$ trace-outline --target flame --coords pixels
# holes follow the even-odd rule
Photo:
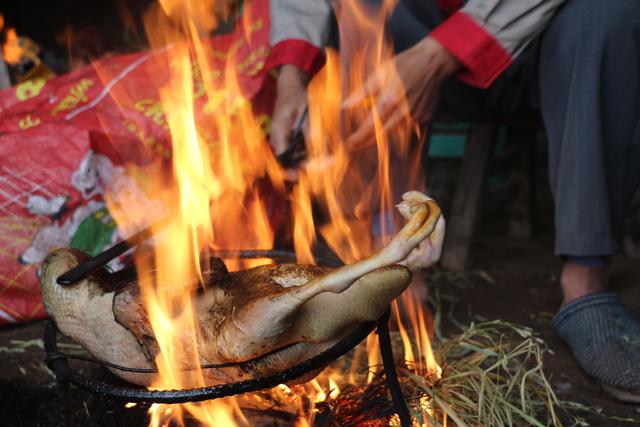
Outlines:
[[[345,99],[350,93],[366,90],[365,79],[375,73],[385,86],[397,87],[401,83],[394,67],[383,66],[393,58],[393,51],[382,31],[386,19],[395,5],[395,1],[384,1],[379,8],[358,1],[341,3],[336,11],[340,33],[340,52],[328,50],[325,66],[310,84],[308,90],[310,125],[310,137],[307,143],[308,161],[293,195],[294,205],[294,241],[299,260],[312,261],[311,248],[316,239],[314,219],[310,213],[310,199],[321,205],[329,220],[319,226],[321,235],[334,252],[345,262],[353,262],[369,255],[393,235],[395,224],[393,206],[402,192],[412,188],[419,188],[421,139],[406,103],[401,104],[398,108],[405,113],[405,120],[391,131],[384,131],[382,114],[372,101],[373,94],[365,94],[366,101],[345,111],[342,106]],[[394,319],[402,339],[406,363],[419,375],[433,374],[440,378],[441,369],[433,356],[423,308],[413,293],[409,290],[393,305]],[[348,147],[345,139],[370,112],[373,120],[375,137],[368,146]],[[380,362],[377,339],[371,335],[367,341],[368,382],[372,381]],[[373,238],[370,231],[378,228],[379,237]],[[391,173],[403,169],[404,175]],[[410,328],[403,324],[409,318]],[[353,382],[353,373],[349,377]]]
[[[391,174],[394,165],[389,162],[400,154],[408,152],[413,136],[414,125],[405,104],[399,108],[407,111],[406,120],[391,132],[384,132],[380,113],[369,101],[345,110],[341,105],[349,94],[363,90],[366,78],[393,57],[393,51],[384,38],[384,22],[395,2],[386,0],[380,9],[361,2],[341,2],[337,14],[341,40],[341,51],[328,50],[324,67],[312,81],[308,90],[310,126],[310,137],[308,143],[309,160],[300,180],[295,198],[302,207],[306,205],[299,201],[316,200],[330,219],[319,227],[322,236],[334,252],[345,262],[352,262],[370,255],[379,243],[371,238],[372,226],[378,226],[381,236],[388,236],[394,231],[390,220],[393,215],[393,206],[402,190]],[[294,213],[297,228],[302,231],[295,235],[296,251],[312,246],[316,236],[308,231],[313,229],[313,219],[305,209],[296,209]],[[368,146],[348,147],[345,140],[370,112],[374,120],[375,138]],[[388,73],[377,73],[383,82],[398,81],[398,75],[391,66]],[[405,159],[402,169],[415,170],[418,163],[407,164]],[[413,182],[402,182],[403,189],[412,188]]]
[[[20,43],[20,39],[15,29],[11,27],[5,27],[5,23],[3,15],[0,15],[0,31],[4,32],[4,42],[2,46],[2,59],[9,64],[14,65],[19,63],[22,59],[24,50]]]
[[[222,3],[211,0],[160,0],[158,7],[151,9],[144,20],[151,48],[170,50],[169,63],[157,66],[169,69],[169,80],[152,82],[159,90],[160,103],[171,139],[170,164],[161,158],[145,168],[142,189],[160,203],[152,210],[135,195],[106,195],[108,206],[124,236],[138,230],[145,220],[171,218],[154,227],[154,246],[135,255],[141,295],[159,350],[155,360],[159,373],[150,389],[182,389],[206,386],[206,374],[199,369],[184,371],[185,367],[199,367],[201,363],[197,347],[198,327],[194,309],[194,291],[202,282],[210,251],[221,249],[267,249],[273,246],[274,236],[262,190],[265,185],[284,193],[285,176],[268,145],[263,130],[239,84],[237,43],[231,45],[222,75],[209,64],[210,48],[203,37],[231,12]],[[291,194],[294,245],[299,262],[314,263],[312,248],[317,239],[316,229],[339,258],[348,263],[368,256],[394,232],[394,204],[402,190],[417,187],[421,143],[406,105],[399,106],[407,118],[390,132],[383,128],[383,118],[370,101],[343,110],[342,103],[348,95],[364,87],[365,79],[394,56],[382,30],[394,1],[385,1],[379,9],[357,2],[342,2],[337,13],[341,34],[341,52],[328,50],[326,64],[309,85],[310,136],[307,147],[308,159]],[[192,404],[177,405],[155,404],[149,408],[150,426],[163,426],[174,422],[184,426],[184,417],[192,417],[202,424],[220,426],[249,425],[236,400],[228,399]],[[404,343],[406,363],[417,373],[442,373],[433,356],[422,307],[408,293],[399,304],[411,320],[411,330],[404,327],[398,307],[394,314]],[[302,387],[279,386],[272,391],[294,401],[299,414],[298,425],[312,425],[315,404],[339,397],[343,385],[358,383],[356,368],[347,374],[325,373]],[[375,138],[366,146],[347,147],[345,139],[370,112],[374,120]],[[367,354],[357,353],[353,362],[371,367],[367,381],[371,381],[380,362],[377,340],[373,335],[367,339]],[[392,66],[379,76],[386,82],[398,82],[399,77]],[[253,265],[241,260],[225,259],[229,271]],[[322,209],[326,222],[314,223],[312,201]],[[312,408],[305,409],[297,393],[304,393]],[[196,104],[206,113],[206,120],[198,119]],[[201,81],[196,91],[194,80]],[[379,229],[374,239],[372,229]]]
[[[156,236],[153,251],[139,251],[135,258],[142,299],[159,348],[155,361],[160,373],[150,389],[182,389],[206,386],[206,379],[201,369],[185,372],[185,367],[199,367],[202,362],[197,351],[198,328],[194,308],[194,291],[202,281],[202,267],[207,265],[209,251],[219,249],[272,248],[273,238],[266,207],[260,193],[260,180],[266,176],[272,186],[283,188],[283,175],[263,135],[261,122],[254,117],[250,103],[244,97],[236,77],[237,53],[233,47],[228,55],[223,80],[209,66],[210,49],[201,37],[216,26],[217,17],[209,12],[215,9],[213,2],[161,0],[159,6],[151,9],[144,19],[151,47],[170,49],[170,64],[157,64],[170,70],[168,81],[156,82],[167,128],[171,136],[171,166],[161,159],[145,169],[144,192],[160,202],[163,208],[152,212],[140,200],[107,194],[107,203],[125,236],[140,227],[141,218],[155,213],[157,218],[170,217],[169,225],[153,226]],[[233,426],[244,419],[239,408],[232,398],[199,404],[171,405],[153,405],[150,409],[151,426],[165,425],[173,420],[179,423],[187,415],[206,425]],[[204,111],[216,112],[203,120],[197,120],[194,81],[196,75],[200,78],[204,93]],[[240,260],[227,260],[229,270],[243,266]]]

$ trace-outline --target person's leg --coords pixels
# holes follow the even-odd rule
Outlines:
[[[624,212],[640,180],[640,81],[640,4],[633,0],[614,0],[607,2],[592,0],[571,0],[560,11],[542,37],[540,56],[540,89],[542,112],[549,140],[549,165],[551,186],[556,200],[555,220],[556,226],[556,242],[555,251],[558,256],[587,257],[609,256],[617,252]]]
[[[567,257],[564,261],[560,277],[560,283],[563,295],[563,306],[577,299],[590,294],[605,291],[606,287],[605,262],[605,258],[600,256],[592,257],[583,257]]]
[[[604,271],[606,259],[617,252],[624,212],[640,180],[640,50],[640,3],[634,0],[570,0],[557,14],[541,38],[539,69],[540,99],[543,117],[549,140],[549,168],[551,184],[555,199],[556,254],[566,259],[560,279],[564,296],[563,306],[554,320],[554,329],[570,347],[583,368],[606,387],[640,392],[640,324],[625,310],[617,296],[605,292]]]
[[[608,2],[572,0],[563,8],[542,37],[540,63],[541,99],[544,119],[550,142],[549,165],[551,183],[556,201],[556,254],[567,258],[561,277],[565,304],[587,294],[604,290],[604,258],[617,252],[625,210],[640,179],[640,127],[640,83],[636,74],[640,69],[640,19],[638,3],[632,0],[615,0]]]

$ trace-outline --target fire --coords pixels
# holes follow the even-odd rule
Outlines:
[[[16,28],[9,27],[5,28],[5,24],[3,15],[0,15],[0,31],[4,33],[4,42],[2,46],[2,59],[9,64],[18,64],[22,59],[24,49],[20,44],[20,40],[15,29]]]
[[[171,139],[171,166],[169,175],[162,159],[147,168],[146,193],[161,201],[171,224],[155,227],[158,234],[152,254],[140,252],[136,257],[141,293],[159,349],[156,359],[159,375],[151,388],[162,389],[181,389],[206,386],[205,374],[200,370],[185,372],[187,367],[199,367],[202,363],[197,352],[198,330],[193,310],[193,291],[202,280],[202,266],[206,268],[208,252],[215,249],[270,248],[273,243],[273,235],[259,189],[261,180],[267,177],[271,185],[283,187],[282,173],[264,139],[261,124],[253,115],[250,103],[244,98],[235,74],[235,51],[229,52],[224,81],[218,81],[207,60],[208,48],[200,36],[215,27],[215,16],[209,13],[211,2],[162,1],[159,8],[151,10],[146,17],[147,30],[152,48],[171,48],[171,63],[159,65],[169,68],[169,80],[158,83],[160,100]],[[164,425],[169,420],[180,420],[187,414],[205,425],[235,425],[235,420],[242,419],[241,413],[232,400],[196,404],[176,405],[155,405],[150,409],[152,426]],[[139,219],[149,212],[135,200],[108,198],[109,206],[124,233],[139,227]],[[207,122],[196,119],[194,92],[194,70],[198,71],[205,94],[205,110],[214,111]],[[241,266],[226,262],[230,270]]]
[[[327,223],[320,225],[320,232],[333,251],[345,262],[352,262],[369,255],[393,232],[393,207],[402,189],[398,185],[401,181],[393,179],[391,160],[404,153],[401,168],[409,172],[402,184],[403,189],[414,188],[417,181],[413,172],[419,168],[416,155],[408,165],[407,159],[415,125],[411,120],[407,110],[406,120],[391,132],[383,131],[382,118],[369,103],[342,108],[348,94],[363,90],[365,79],[393,57],[393,53],[382,32],[385,20],[394,3],[387,1],[378,10],[361,2],[342,2],[337,12],[341,41],[340,53],[329,49],[325,66],[309,85],[310,137],[308,143],[309,160],[300,180],[296,195],[297,200],[315,200],[321,204],[329,217]],[[373,118],[376,137],[368,146],[348,147],[345,139],[370,112]],[[313,219],[304,208],[295,211],[296,226],[301,230],[313,230]],[[312,243],[316,237],[311,233],[301,232],[296,235],[296,250]],[[380,75],[384,81],[398,80],[395,70],[389,67],[389,72]],[[379,229],[380,239],[374,240],[370,235],[374,226]],[[419,144],[414,144],[415,153],[419,152]]]
[[[364,89],[366,78],[374,73],[387,85],[398,86],[398,78],[394,67],[383,67],[394,55],[381,30],[395,2],[385,0],[380,8],[373,8],[361,2],[342,2],[336,12],[340,31],[340,52],[328,50],[326,65],[309,85],[310,138],[307,144],[309,157],[293,196],[296,204],[295,215],[295,248],[300,260],[310,261],[310,248],[315,239],[313,218],[310,214],[310,200],[315,200],[323,206],[330,220],[319,226],[323,239],[344,262],[352,262],[367,256],[384,243],[394,230],[393,205],[403,190],[420,187],[420,160],[421,142],[406,105],[398,107],[405,112],[405,121],[390,131],[384,131],[382,117],[369,102],[343,110],[344,100],[350,94]],[[434,373],[440,377],[441,370],[433,356],[424,311],[414,295],[409,290],[393,305],[394,317],[403,342],[406,362],[419,374]],[[371,112],[376,137],[368,146],[350,147],[346,141],[356,123],[360,123]],[[369,367],[380,365],[377,340],[370,336],[367,342]],[[377,240],[370,235],[373,228],[379,231]],[[391,174],[394,170],[405,170],[405,175]],[[410,330],[403,323],[403,317],[410,320]],[[368,375],[369,382],[374,378],[375,370]]]
[[[285,193],[285,175],[265,139],[262,122],[256,117],[239,84],[237,52],[232,44],[222,75],[209,64],[210,49],[205,37],[217,24],[217,18],[229,16],[228,2],[162,0],[146,16],[146,27],[152,49],[170,49],[170,63],[157,65],[169,70],[169,80],[150,82],[159,88],[159,97],[171,142],[171,164],[160,158],[144,170],[143,190],[163,206],[153,212],[160,219],[166,216],[171,220],[155,227],[154,248],[139,251],[135,258],[142,297],[159,349],[155,360],[159,373],[152,389],[183,389],[207,386],[206,371],[184,369],[201,365],[197,350],[198,328],[193,309],[195,289],[201,284],[210,252],[220,249],[271,249],[275,232],[271,226],[263,188]],[[340,26],[351,30],[341,32],[341,52],[327,51],[327,64],[309,85],[310,136],[307,147],[308,159],[291,194],[294,244],[298,261],[312,263],[317,229],[334,252],[346,263],[369,256],[394,230],[394,205],[402,189],[418,188],[420,140],[416,136],[416,126],[408,112],[401,125],[388,132],[382,127],[383,119],[369,104],[341,108],[346,96],[363,88],[365,78],[392,58],[393,52],[383,35],[384,21],[394,3],[386,1],[379,10],[356,2],[343,2],[337,13]],[[173,405],[155,404],[150,407],[150,426],[162,426],[174,421],[182,426],[187,415],[203,424],[219,426],[248,425],[236,400],[227,399],[195,404]],[[420,304],[408,295],[398,304],[406,307],[414,335],[404,327],[397,306],[395,317],[404,342],[406,362],[419,374],[441,372],[432,354],[425,320]],[[302,387],[280,386],[272,391],[295,401],[300,414],[306,413],[296,393],[304,393],[311,405],[310,413],[313,418],[313,405],[338,397],[344,385],[357,383],[355,368],[347,374],[326,373]],[[149,208],[135,198],[107,197],[107,203],[124,235],[134,232],[149,215]],[[367,146],[348,147],[344,138],[371,112],[376,136]],[[366,355],[356,351],[354,366],[380,366],[376,336],[370,336]],[[312,200],[320,206],[328,220],[316,225],[312,213]],[[240,260],[224,260],[230,270],[248,266]],[[381,79],[399,79],[391,66]],[[311,424],[311,419],[299,418],[298,425]],[[371,236],[374,228],[378,229],[377,237]],[[407,172],[402,177],[393,170]],[[197,105],[206,115],[199,115]]]

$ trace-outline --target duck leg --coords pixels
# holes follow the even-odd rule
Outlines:
[[[370,257],[352,264],[343,266],[313,279],[302,285],[283,289],[281,294],[257,299],[235,309],[231,318],[225,324],[222,335],[229,358],[241,359],[272,350],[280,346],[299,341],[316,342],[341,335],[341,329],[347,325],[379,317],[393,300],[408,286],[411,276],[407,268],[395,264],[407,261],[414,249],[431,236],[440,220],[441,212],[437,204],[431,199],[417,192],[410,192],[403,195],[403,202],[398,206],[400,211],[409,221],[388,245]],[[442,238],[441,232],[430,245],[439,250]]]

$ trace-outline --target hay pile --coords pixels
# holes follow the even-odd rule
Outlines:
[[[436,387],[418,376],[408,376],[409,381],[416,385],[412,392],[413,396],[425,393],[428,397],[435,417],[422,422],[438,420],[442,423],[445,416],[459,426],[532,426],[561,425],[554,408],[558,401],[542,369],[546,344],[528,328],[501,321],[492,321],[471,326],[461,334],[441,344],[436,350],[436,360],[446,361],[440,385]]]
[[[542,359],[546,349],[545,343],[528,328],[501,321],[494,321],[471,325],[461,334],[443,342],[434,349],[437,361],[442,361],[443,371],[440,379],[425,373],[417,375],[400,361],[398,371],[406,400],[412,412],[416,425],[439,426],[559,426],[563,425],[555,413],[558,402],[542,369]],[[336,399],[327,403],[337,425],[367,426],[399,425],[399,420],[393,414],[393,407],[387,395],[383,377],[377,376],[371,384],[345,389]]]

